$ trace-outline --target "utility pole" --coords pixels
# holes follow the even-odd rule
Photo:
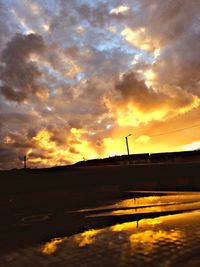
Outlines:
[[[27,165],[26,167],[27,158],[25,154],[24,159],[24,169],[26,169]]]
[[[125,137],[127,150],[127,154],[130,155],[129,150],[128,137],[132,135],[130,134]]]

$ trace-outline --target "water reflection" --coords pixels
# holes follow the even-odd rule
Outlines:
[[[200,194],[195,192],[193,193],[179,193],[171,192],[164,195],[157,195],[145,197],[133,198],[120,201],[112,205],[104,206],[100,207],[97,209],[88,209],[81,212],[86,212],[88,217],[93,217],[110,216],[128,214],[152,213],[158,212],[184,210],[191,210],[200,209]]]
[[[146,266],[147,263],[154,266],[183,266],[183,261],[189,261],[191,256],[195,255],[198,256],[200,245],[200,227],[199,223],[200,217],[200,211],[164,216],[153,219],[143,219],[138,222],[137,221],[118,224],[100,229],[94,229],[88,230],[74,236],[61,239],[54,239],[41,248],[41,253],[50,255],[55,252],[56,248],[58,257],[60,255],[66,259],[68,266],[73,266],[84,263],[87,266],[141,266]],[[103,259],[99,262],[97,262],[98,259]],[[58,246],[61,242],[63,246]],[[137,223],[140,226],[137,228]],[[86,247],[88,249],[82,249]]]
[[[188,209],[195,209],[196,211],[157,217],[149,219],[142,219],[129,222],[120,223],[100,229],[91,229],[70,237],[62,239],[54,239],[45,245],[41,251],[44,254],[50,254],[55,252],[61,242],[63,247],[59,247],[60,254],[63,249],[72,255],[77,255],[81,258],[86,256],[82,248],[87,247],[94,258],[103,254],[109,255],[109,261],[111,261],[113,266],[130,266],[147,263],[156,263],[156,266],[167,266],[175,262],[182,262],[182,256],[187,257],[199,251],[200,233],[200,227],[199,223],[200,217],[200,194],[196,193],[188,194],[189,193],[177,194],[171,193],[168,195],[143,197],[120,201],[112,205],[101,207],[97,209],[81,211],[88,217],[100,220],[102,215],[105,221],[106,216],[110,217],[118,215],[134,213],[138,214],[142,213],[154,213],[160,211],[178,211]],[[69,267],[74,265],[71,257],[71,266],[69,259]],[[106,266],[105,262],[101,264]],[[162,265],[158,264],[162,261]],[[91,258],[89,263],[91,264]]]
[[[55,253],[57,249],[58,244],[62,244],[60,243],[64,242],[65,238],[55,238],[45,244],[46,245],[42,246],[41,251],[44,255],[45,254],[49,255]]]
[[[176,203],[171,205],[177,208],[177,213],[185,204],[197,209],[195,211],[157,217],[149,219],[145,218],[129,222],[117,223],[111,219],[111,224],[106,224],[106,217],[102,218],[98,215],[103,212],[101,207],[93,213],[93,217],[89,217],[90,223],[95,222],[103,228],[90,229],[75,235],[61,238],[55,238],[41,246],[37,246],[20,250],[4,257],[1,262],[1,267],[8,266],[24,266],[24,256],[34,258],[34,262],[39,262],[39,266],[66,266],[70,267],[77,266],[155,266],[190,266],[191,258],[195,256],[195,262],[199,262],[200,236],[200,210],[199,206],[200,196],[197,194],[173,194],[162,196],[139,199],[130,199],[116,203],[114,206],[118,206],[120,210],[124,207],[125,209],[130,204],[132,209],[133,202],[140,206],[139,210],[148,209],[147,206],[160,203],[167,205],[161,207],[169,208],[167,201]],[[112,219],[117,215],[110,211],[108,217]],[[88,210],[82,213],[87,216],[94,211]],[[150,212],[154,212],[153,207],[149,207]],[[109,206],[108,210],[114,207]],[[155,206],[155,210],[159,207]],[[86,221],[89,218],[85,217]]]
[[[82,233],[75,235],[71,238],[71,241],[79,246],[80,248],[85,246],[90,245],[95,242],[95,237],[102,232],[103,232],[103,229],[91,229]],[[57,251],[59,243],[60,244],[66,242],[68,238],[66,237],[62,238],[55,238],[46,243],[41,247],[40,251],[44,254],[48,255],[53,254]]]
[[[148,213],[160,212],[167,211],[175,211],[178,209],[179,211],[183,210],[200,209],[200,200],[199,202],[185,203],[176,204],[170,205],[159,205],[161,206],[155,205],[156,206],[137,208],[139,207],[124,209],[120,209],[108,212],[99,213],[95,215],[89,215],[89,217],[95,217],[99,216],[99,217],[103,216],[114,215],[133,214]]]
[[[160,219],[154,218],[156,219],[149,219],[141,220],[140,225],[140,230],[135,230],[136,228],[138,229],[139,227],[139,222],[132,222],[120,224],[110,227],[110,230],[116,232],[126,233],[132,249],[131,254],[137,252],[137,251],[146,255],[152,253],[154,249],[155,249],[162,244],[175,244],[179,242],[183,242],[185,236],[184,232],[178,229],[167,229],[169,230],[162,229],[162,226],[158,227],[153,227],[162,224],[162,219],[158,218]],[[134,225],[138,225],[138,227],[134,227],[136,226]]]
[[[171,230],[167,231],[161,230],[155,231],[151,230],[147,230],[141,232],[132,234],[129,236],[129,240],[131,244],[132,252],[131,254],[136,252],[134,251],[140,251],[140,253],[147,255],[154,252],[152,251],[156,249],[158,249],[156,248],[162,244],[162,243],[166,245],[176,244],[177,242],[178,241],[184,238],[184,233],[178,230]]]
[[[94,229],[90,229],[92,230],[88,230],[78,235],[75,235],[74,237],[74,241],[77,242],[79,247],[84,247],[93,243],[94,241],[95,243],[95,239],[96,235],[100,234],[103,230],[101,229],[96,230]]]

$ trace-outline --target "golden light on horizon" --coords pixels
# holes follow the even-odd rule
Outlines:
[[[200,149],[200,141],[197,141],[190,144],[187,144],[180,147],[180,150],[187,151],[189,151],[187,150],[191,151],[195,150]]]
[[[198,124],[200,111],[199,82],[200,54],[198,47],[199,28],[197,24],[199,15],[195,0],[180,5],[180,14],[175,0],[163,5],[158,1],[134,1],[111,3],[98,1],[92,6],[88,3],[80,6],[77,1],[70,1],[66,3],[51,1],[47,5],[46,1],[26,1],[25,5],[17,0],[15,5],[5,1],[2,2],[3,18],[1,44],[1,69],[0,92],[1,110],[0,119],[2,160],[0,164],[0,169],[20,168],[22,155],[29,153],[29,161],[35,166],[49,167],[47,166],[70,164],[85,159],[101,158],[116,155],[126,154],[124,138],[129,132],[133,134],[129,141],[131,153],[146,153],[173,151],[198,148],[199,136],[197,129],[190,126]],[[192,127],[188,131],[174,133],[163,137],[157,135],[180,129]],[[70,18],[62,14],[72,14]],[[174,14],[172,21],[170,15]]]
[[[136,138],[135,142],[140,143],[148,143],[150,140],[152,138],[147,135],[141,135],[137,138]]]
[[[111,131],[108,137],[102,138],[100,146],[97,146],[95,142],[89,139],[89,134],[86,129],[80,128],[71,128],[70,133],[66,134],[66,144],[58,145],[53,139],[52,133],[46,129],[41,129],[33,139],[35,146],[35,148],[31,149],[27,152],[30,164],[41,166],[52,166],[73,163],[84,160],[103,158],[119,155],[127,154],[125,140],[126,133],[132,133],[128,140],[129,144],[130,154],[165,152],[173,150],[178,151],[199,149],[200,141],[195,142],[181,146],[173,146],[177,139],[171,139],[173,142],[169,145],[169,141],[166,137],[165,134],[160,136],[154,136],[143,134],[138,135],[132,132],[132,127],[125,123],[125,126],[121,126],[117,127],[118,130]],[[36,147],[41,150],[41,156],[34,153]],[[176,132],[174,136],[177,136]]]
[[[62,144],[62,146],[58,146],[55,141],[53,141],[52,133],[46,129],[43,129],[38,132],[36,136],[32,138],[33,142],[34,142],[36,147],[42,150],[42,154],[40,158],[40,156],[33,157],[34,153],[34,149],[29,150],[29,162],[34,164],[38,163],[39,164],[52,166],[57,165],[63,165],[64,162],[73,163],[80,161],[84,159],[94,159],[100,157],[94,146],[88,140],[84,140],[83,135],[87,132],[83,129],[72,128],[69,135],[66,134],[66,145]],[[109,142],[109,139],[104,142],[106,143]]]
[[[148,112],[144,112],[140,111],[134,103],[127,103],[126,105],[122,106],[120,106],[112,105],[110,101],[109,106],[109,107],[112,113],[115,114],[116,114],[116,119],[118,123],[119,127],[124,127],[129,126],[136,127],[140,125],[142,123],[148,123],[152,120],[162,120],[165,116],[167,114],[168,110],[163,108],[163,109]]]

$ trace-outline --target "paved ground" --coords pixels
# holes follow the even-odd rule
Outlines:
[[[1,245],[7,248],[2,250],[0,261],[0,267],[47,266],[49,267],[72,266],[161,266],[200,266],[200,258],[198,254],[200,247],[200,193],[148,192],[129,192],[126,198],[104,205],[98,205],[92,208],[64,210],[50,210],[46,213],[23,213],[15,214],[15,220],[11,223],[6,225],[1,224],[0,228],[2,240]]]

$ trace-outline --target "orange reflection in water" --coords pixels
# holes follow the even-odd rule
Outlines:
[[[97,229],[99,230],[91,229],[92,230],[88,230],[80,234],[74,235],[71,241],[77,243],[79,247],[84,247],[91,244],[95,241],[95,237],[104,230],[102,229]],[[64,238],[55,238],[48,242],[44,245],[42,246],[41,251],[44,254],[49,255],[55,253],[58,248],[58,245],[67,241],[68,238],[66,237]]]
[[[116,263],[120,262],[126,266],[139,266],[142,261],[146,263],[149,261],[153,262],[160,261],[164,261],[166,267],[168,263],[177,259],[182,261],[182,255],[191,251],[199,251],[200,229],[199,225],[200,215],[200,193],[183,193],[181,194],[173,194],[158,196],[154,196],[124,200],[114,204],[91,210],[95,210],[94,216],[98,217],[98,225],[101,221],[101,217],[98,216],[99,212],[102,216],[104,210],[108,207],[108,226],[101,229],[91,229],[69,237],[54,239],[44,245],[40,251],[44,254],[49,255],[54,253],[64,255],[68,252],[69,262],[73,263],[75,257],[82,255],[82,248],[89,246],[89,250],[94,254],[100,252],[114,251],[116,253],[110,253],[110,258],[113,262],[113,266],[117,266]],[[177,214],[172,213],[171,215],[161,216],[149,219],[145,218],[138,221],[119,223],[109,227],[111,215],[117,221],[115,214],[113,214],[113,209],[119,209],[125,212],[129,211],[122,208],[130,208],[135,211],[133,207],[139,206],[138,211],[149,210],[150,213],[161,209],[169,211],[173,207],[173,211],[177,209]],[[182,213],[184,208],[196,208],[196,211]],[[104,216],[103,221],[104,224],[107,216]],[[126,261],[131,264],[125,265]],[[118,258],[115,263],[115,256]],[[91,211],[88,208],[87,212]],[[167,206],[169,204],[173,206]],[[90,266],[95,265],[95,263]]]
[[[172,192],[162,196],[152,196],[135,198],[123,200],[118,202],[113,205],[106,206],[102,206],[102,207],[95,210],[100,212],[99,213],[93,214],[89,214],[88,217],[114,216],[117,215],[129,214],[152,213],[157,212],[189,210],[200,209],[200,194],[195,192],[193,193],[174,193]]]
[[[45,254],[49,255],[55,253],[55,252],[57,249],[57,245],[63,242],[65,242],[63,241],[67,238],[55,238],[45,244],[42,248],[41,251],[44,255]]]
[[[90,230],[88,230],[80,234],[75,235],[73,236],[71,241],[77,243],[79,247],[84,247],[93,243],[95,240],[96,235],[102,232],[104,230],[102,229],[97,229],[99,230],[92,229]],[[44,244],[40,250],[43,254],[49,255],[54,253],[57,251],[58,247],[58,245],[62,243],[67,242],[67,237],[63,238],[55,238]]]
[[[129,240],[133,251],[140,249],[145,255],[152,253],[153,250],[159,246],[157,245],[163,242],[164,240],[165,244],[173,243],[177,243],[179,240],[184,238],[184,233],[178,230],[173,230],[173,229],[168,231],[162,230],[154,231],[156,230],[148,230],[137,233],[130,235]]]
[[[100,229],[96,230],[93,229],[89,230],[75,236],[74,237],[74,241],[77,242],[79,247],[84,247],[88,245],[93,243],[95,240],[96,235],[102,232],[103,230]]]
[[[116,206],[119,208],[122,207],[131,207],[135,206],[139,207],[141,206],[145,206],[149,207],[149,205],[170,204],[179,204],[187,202],[198,201],[200,201],[200,193],[198,192],[189,192],[191,193],[185,192],[178,193],[176,192],[167,192],[166,195],[160,195],[162,196],[157,195],[128,199],[118,202]]]
[[[157,225],[162,223],[161,217],[157,218],[151,219],[144,219],[139,222],[137,221],[129,222],[120,224],[116,224],[116,225],[110,227],[110,230],[116,232],[124,231],[128,233],[128,232],[132,232],[137,228],[139,227],[139,224],[143,226],[148,225],[153,225],[151,226]]]
[[[144,256],[150,254],[162,244],[169,246],[169,244],[178,244],[181,242],[183,243],[185,239],[185,232],[180,229],[175,228],[174,226],[170,229],[169,227],[165,228],[166,221],[173,219],[177,216],[173,216],[169,215],[170,216],[166,216],[152,219],[144,219],[138,222],[131,222],[119,224],[110,227],[110,231],[117,232],[125,233],[128,239],[130,246],[131,251],[129,251],[130,255],[140,251]],[[178,218],[183,218],[183,217],[187,218],[187,214],[177,215]],[[126,247],[126,254],[128,250]]]
[[[53,262],[59,255],[64,258],[68,264],[67,266],[74,266],[76,258],[83,259],[86,266],[96,266],[96,255],[109,254],[108,260],[113,264],[108,266],[148,266],[147,263],[152,263],[148,265],[152,267],[154,263],[162,263],[162,266],[178,266],[175,264],[178,260],[182,262],[182,256],[188,253],[198,253],[199,249],[200,231],[199,223],[200,217],[200,211],[162,216],[156,218],[146,219],[142,219],[137,222],[135,221],[122,223],[96,230],[94,229],[88,230],[70,237],[54,239],[44,245],[40,251],[44,254],[48,255],[48,260],[52,259]],[[83,249],[89,245],[90,257],[87,256],[88,249]],[[180,266],[190,266],[188,265],[177,265]],[[50,255],[56,252],[56,255]],[[105,261],[107,264],[107,259]]]

